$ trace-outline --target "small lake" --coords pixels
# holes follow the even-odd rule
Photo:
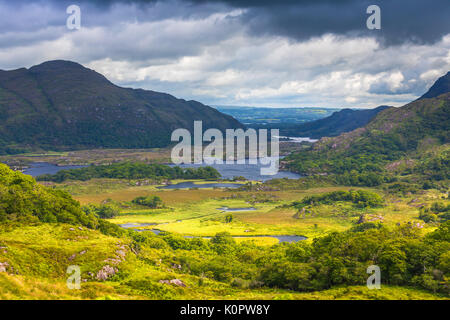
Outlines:
[[[78,168],[87,167],[85,166],[79,165],[75,165],[59,166],[45,162],[34,162],[36,163],[31,163],[28,168],[23,171],[24,174],[30,175],[34,177],[45,174],[54,174],[62,170],[74,169]]]
[[[120,224],[119,226],[126,229],[132,228],[131,229],[139,227],[153,226],[158,224],[156,223],[126,223],[124,224]]]
[[[230,183],[212,183],[196,184],[192,182],[180,182],[180,183],[157,187],[159,189],[180,189],[199,188],[199,189],[206,188],[238,188],[242,186],[244,184]]]
[[[284,139],[286,139],[285,143],[286,142],[296,142],[294,143],[308,142],[313,143],[318,141],[318,139],[312,139],[308,137],[295,137],[283,136],[279,136],[279,138]]]
[[[272,179],[284,178],[293,179],[297,179],[301,177],[301,175],[292,172],[286,171],[279,171],[274,175],[261,175],[260,171],[261,169],[270,166],[261,164],[259,160],[257,164],[249,164],[247,158],[245,164],[236,163],[238,162],[233,160],[233,163],[229,163],[217,164],[216,163],[210,164],[203,163],[199,164],[179,164],[178,166],[182,168],[195,168],[207,166],[210,166],[216,169],[221,175],[223,179],[231,179],[240,176],[244,177],[249,180],[266,181]]]
[[[236,208],[220,207],[222,208],[217,208],[217,210],[220,210],[224,212],[235,212],[252,211],[257,209],[253,207],[241,208]]]

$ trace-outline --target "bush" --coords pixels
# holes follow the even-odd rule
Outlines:
[[[83,211],[87,213],[88,214],[94,214],[101,218],[105,219],[112,218],[116,216],[120,213],[120,209],[116,206],[112,204],[103,204],[99,205],[89,204],[91,205],[84,206],[82,207]]]
[[[227,223],[231,223],[233,219],[233,215],[231,213],[226,215],[225,216],[225,222]]]
[[[156,196],[141,196],[132,200],[132,203],[151,208],[159,208],[163,206],[163,203],[160,197]]]
[[[298,209],[300,209],[307,205],[320,204],[331,204],[337,201],[345,201],[353,203],[356,206],[362,208],[378,207],[382,206],[384,202],[382,197],[376,193],[369,191],[361,190],[355,191],[352,190],[348,191],[335,191],[306,197],[300,201],[295,201],[292,205]]]
[[[48,187],[37,184],[31,176],[25,175],[19,172],[15,172],[10,169],[4,164],[0,164],[0,220],[28,220],[36,218],[44,222],[56,222],[67,223],[75,225],[83,225],[90,228],[94,228],[98,225],[95,215],[84,212],[81,208],[79,202],[75,200],[66,192],[59,190],[55,190]]]

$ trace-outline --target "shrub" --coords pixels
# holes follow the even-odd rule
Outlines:
[[[132,203],[144,206],[151,208],[159,208],[163,206],[163,203],[160,197],[156,196],[141,196],[132,200]]]

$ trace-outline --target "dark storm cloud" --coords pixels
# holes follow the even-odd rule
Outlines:
[[[0,0],[0,32],[19,31],[26,31],[35,30],[41,28],[65,25],[65,22],[67,17],[66,10],[69,5],[75,4],[81,6],[83,26],[87,27],[116,25],[123,22],[136,22],[159,21],[167,19],[194,19],[203,18],[215,13],[228,11],[231,8],[225,4],[217,2],[213,2],[208,4],[195,4],[189,1],[181,0],[116,0],[112,1],[108,0],[102,1],[74,0],[24,0],[8,1]],[[15,8],[22,15],[16,16],[6,13],[10,10],[1,10],[4,8]],[[119,5],[123,11],[113,10]]]
[[[10,69],[37,64],[47,60],[60,59],[77,61],[105,75],[116,84],[168,92],[178,96],[215,104],[301,106],[337,106],[372,107],[380,104],[399,105],[422,95],[433,82],[450,69],[450,36],[448,0],[421,1],[415,0],[343,0],[249,1],[217,0],[213,1],[191,0],[148,1],[116,0],[93,1],[77,0],[20,0],[14,1],[0,0],[0,69]],[[66,8],[72,4],[80,5],[82,14],[82,28],[77,31],[66,29]],[[381,7],[381,30],[366,29],[367,7],[374,3]]]
[[[442,36],[450,32],[450,2],[446,0],[435,0],[431,1],[417,0],[274,0],[254,0],[182,0],[187,5],[182,6],[183,10],[177,10],[176,4],[167,15],[182,16],[191,16],[197,14],[206,14],[212,10],[219,11],[225,7],[239,8],[246,9],[245,13],[240,17],[241,21],[253,35],[278,35],[301,41],[327,33],[346,35],[365,35],[376,36],[383,43],[389,45],[407,42],[424,43],[432,43],[440,40]],[[101,8],[107,8],[118,3],[140,5],[144,7],[159,2],[155,0],[111,0],[89,1],[81,0],[81,3]],[[366,25],[366,20],[368,16],[366,12],[367,7],[373,4],[380,6],[381,10],[382,30],[367,30]],[[56,1],[60,7],[74,1]]]
[[[230,5],[249,9],[243,17],[253,33],[258,34],[275,34],[285,36],[298,40],[303,40],[315,36],[319,36],[325,33],[375,35],[381,39],[386,44],[396,44],[406,42],[431,43],[440,40],[442,36],[450,32],[450,2],[446,0],[425,1],[421,0],[387,0],[383,1],[363,0],[332,1],[328,0],[310,1],[312,0],[296,1],[225,1]],[[374,31],[366,29],[366,20],[368,16],[366,12],[367,6],[377,4],[381,9],[381,15],[382,27],[380,31]]]

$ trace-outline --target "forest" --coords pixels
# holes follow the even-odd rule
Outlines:
[[[79,180],[84,181],[95,178],[135,179],[142,179],[146,178],[160,181],[163,179],[207,179],[214,180],[220,178],[219,172],[215,169],[211,167],[187,168],[183,168],[176,166],[171,166],[159,164],[131,163],[123,162],[125,163],[116,163],[109,165],[93,165],[83,168],[65,170],[61,170],[52,175],[47,174],[36,177],[38,181],[47,181],[62,182],[68,180]]]

